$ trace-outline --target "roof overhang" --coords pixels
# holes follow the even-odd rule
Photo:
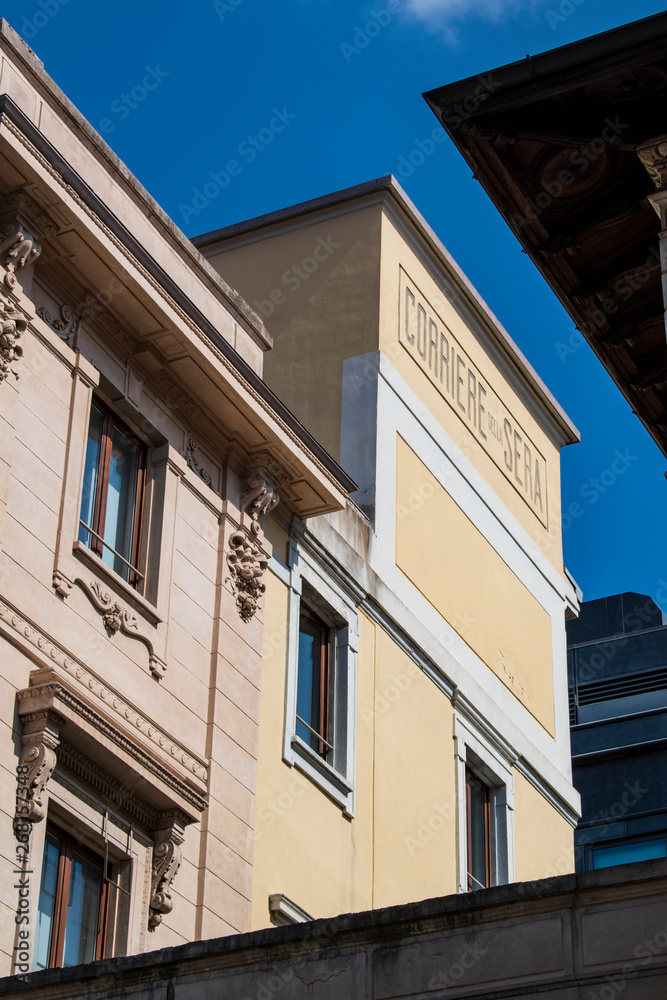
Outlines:
[[[667,346],[660,260],[660,221],[650,197],[656,186],[636,150],[667,133],[667,14],[661,14],[428,92],[424,96],[523,247],[544,276],[658,445],[667,455]]]

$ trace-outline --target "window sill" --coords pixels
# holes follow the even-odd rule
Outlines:
[[[151,624],[156,625],[162,623],[163,619],[154,605],[145,598],[109,566],[95,553],[79,540],[75,540],[73,544],[73,554],[80,561],[86,563],[98,574],[103,576],[115,587],[122,591],[123,595],[138,609]]]
[[[353,818],[353,788],[346,778],[328,764],[306,743],[298,735],[293,735],[291,740],[289,757],[286,761],[301,771],[323,790],[343,811],[349,818]]]

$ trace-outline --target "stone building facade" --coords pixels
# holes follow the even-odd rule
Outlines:
[[[388,178],[188,242],[46,75],[38,60],[4,21],[1,26],[0,139],[2,365],[0,369],[0,623],[3,685],[0,948],[7,973],[115,958],[265,927],[572,871],[579,798],[571,783],[564,618],[578,607],[575,587],[562,566],[559,448],[577,440],[576,429],[393,179]]]
[[[259,317],[199,256],[49,79],[35,56],[3,21],[0,126],[2,360],[0,366],[0,538],[2,681],[0,948],[3,973],[119,955],[247,929],[250,921],[252,855],[238,856],[228,848],[254,821],[264,591],[270,546],[264,534],[267,512],[278,502],[303,518],[342,507],[352,483],[261,381],[263,355],[271,340]]]

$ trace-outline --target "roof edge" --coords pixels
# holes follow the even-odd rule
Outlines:
[[[471,307],[481,320],[494,339],[528,384],[559,430],[565,444],[577,443],[580,439],[579,431],[510,335],[445,247],[443,243],[393,175],[386,175],[357,185],[231,225],[193,238],[193,243],[204,252],[211,253],[230,240],[254,233],[261,239],[261,231],[349,203],[351,212],[364,207],[376,195],[379,201],[390,198],[403,214],[445,269],[453,272]]]

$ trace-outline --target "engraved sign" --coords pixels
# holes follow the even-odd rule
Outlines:
[[[399,333],[400,343],[432,383],[544,526],[547,527],[547,471],[545,458],[470,358],[438,314],[415,284],[401,268],[400,272]]]

